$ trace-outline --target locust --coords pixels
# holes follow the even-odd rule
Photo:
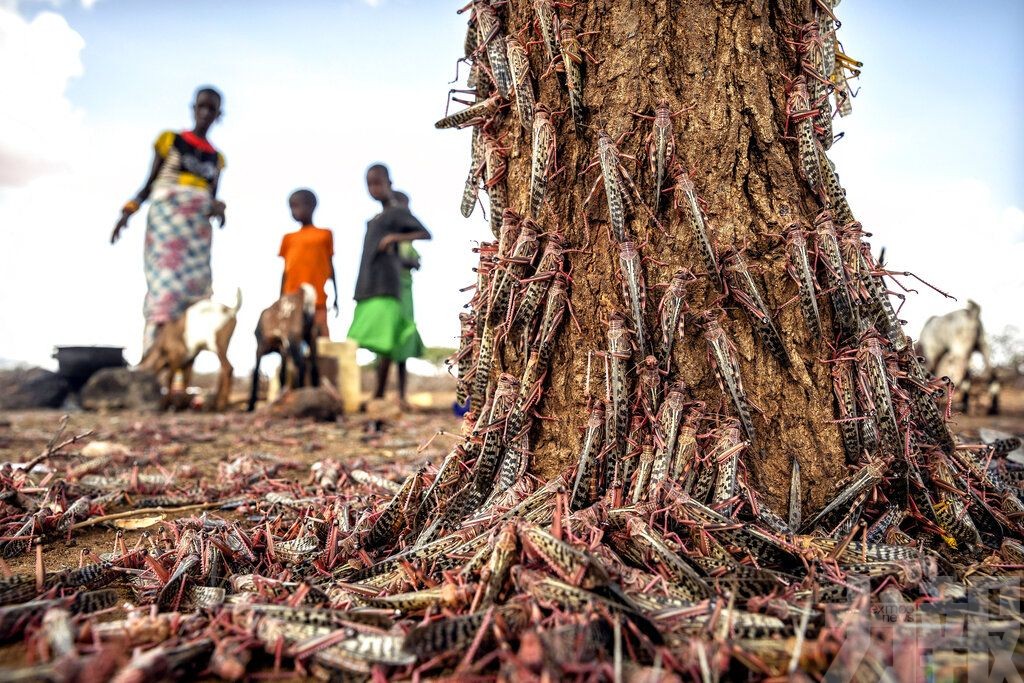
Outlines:
[[[559,44],[560,37],[559,20],[555,7],[557,3],[552,0],[533,0],[533,5],[547,57],[549,63],[553,63],[562,51]]]
[[[590,409],[583,438],[580,445],[580,452],[576,475],[570,498],[570,507],[574,510],[580,509],[595,502],[599,494],[600,483],[601,455],[604,448],[605,410],[603,401],[595,398]]]
[[[561,22],[558,33],[560,38],[559,47],[572,118],[577,137],[583,138],[585,127],[585,107],[583,101],[584,68],[585,64],[584,58],[585,52],[581,46],[574,26],[567,22]]]
[[[815,219],[815,245],[817,252],[823,263],[833,305],[838,322],[847,335],[853,335],[859,328],[859,321],[846,274],[844,262],[832,219],[832,214],[827,210],[821,212]]]
[[[963,493],[956,487],[959,476],[944,454],[935,453],[932,460],[932,475],[935,482],[940,485],[940,501],[932,505],[933,513],[940,526],[959,544],[976,545],[981,543],[979,532],[963,501]]]
[[[837,0],[817,0],[817,7],[816,12],[818,23],[818,32],[821,42],[821,55],[822,59],[821,74],[827,80],[832,81],[836,67],[836,29],[835,18],[832,10]]]
[[[435,128],[439,129],[456,128],[463,128],[469,126],[479,126],[486,122],[498,109],[501,104],[501,99],[497,94],[488,98],[475,103],[462,110],[438,120],[435,124]]]
[[[512,375],[505,373],[499,377],[492,402],[490,414],[484,431],[482,447],[474,468],[473,485],[482,500],[494,485],[494,477],[497,472],[505,442],[505,423],[519,389],[519,380]]]
[[[658,306],[658,316],[660,325],[661,339],[658,356],[666,371],[670,369],[672,352],[676,334],[681,333],[684,327],[685,319],[684,314],[689,308],[685,297],[687,285],[696,278],[685,269],[679,269],[674,273]]]
[[[789,258],[787,270],[797,283],[798,287],[802,313],[812,338],[819,339],[822,334],[822,328],[821,317],[817,301],[816,284],[807,248],[806,232],[796,221],[787,226],[786,235],[786,242]]]
[[[534,89],[529,60],[526,48],[512,34],[506,37],[506,51],[512,82],[515,108],[522,128],[527,131],[532,130],[535,104]]]
[[[555,131],[551,121],[549,109],[542,105],[537,105],[533,122],[533,133],[531,153],[531,167],[529,196],[530,200],[529,214],[531,218],[537,220],[543,203],[549,177],[556,164],[556,144]]]
[[[696,500],[706,504],[717,478],[717,459],[710,454],[704,458],[700,459],[696,470],[691,472],[686,482],[686,492]]]
[[[612,449],[612,456],[616,464],[621,463],[625,452],[629,410],[629,398],[630,391],[628,369],[632,353],[632,344],[631,335],[625,323],[625,319],[621,314],[613,313],[608,323],[606,356],[607,360],[608,395],[607,400],[609,408],[607,412],[608,424],[605,431],[605,436]]]
[[[863,66],[862,62],[856,61],[837,51],[836,56],[837,64],[842,62],[843,68],[837,68],[832,77],[832,83],[835,88],[837,107],[840,116],[846,117],[852,113],[852,99],[855,95],[850,86],[846,70],[851,69],[853,78],[859,75],[859,67]]]
[[[787,522],[790,530],[796,530],[800,528],[802,511],[801,480],[799,460],[794,456],[792,461],[791,472],[790,493],[788,507],[788,517]]]
[[[657,212],[661,202],[662,190],[670,170],[675,163],[675,139],[672,118],[678,113],[673,113],[669,101],[663,98],[658,101],[655,107],[655,113],[653,117],[635,113],[632,115],[652,121],[652,128],[647,137],[648,159],[651,173],[654,180],[654,194],[651,206]]]
[[[847,462],[853,463],[860,459],[862,451],[862,446],[858,424],[858,417],[856,396],[857,386],[854,374],[854,364],[852,359],[841,357],[836,359],[832,365],[831,371],[836,402],[839,418],[838,425]]]
[[[551,355],[556,334],[560,327],[566,313],[569,309],[569,278],[564,272],[557,272],[549,288],[534,343],[537,349],[541,354],[546,367]]]
[[[550,286],[536,337],[531,349],[519,388],[519,393],[509,415],[505,430],[508,440],[519,437],[529,411],[540,395],[540,390],[550,362],[555,338],[568,307],[568,282],[564,273],[558,272]],[[506,478],[511,474],[507,471],[503,471]]]
[[[812,109],[806,83],[806,79],[802,76],[797,76],[789,85],[786,107],[787,120],[795,124],[801,174],[815,192],[822,192],[822,184],[819,155],[819,148],[815,138],[813,121],[818,112]]]
[[[654,424],[657,424],[656,416],[659,410],[661,402],[662,376],[656,357],[648,354],[637,369],[637,391],[641,408],[646,418]]]
[[[475,314],[468,312],[461,312],[459,316],[460,324],[460,345],[458,350],[448,361],[449,366],[454,364],[457,370],[458,382],[456,392],[456,400],[461,405],[465,405],[468,395],[468,381],[477,344],[475,336],[476,328]]]
[[[552,233],[547,236],[538,264],[533,275],[525,280],[526,288],[517,307],[513,320],[513,324],[523,324],[528,328],[533,325],[534,318],[542,305],[551,283],[557,273],[562,271],[564,259],[564,239],[560,233]]]
[[[833,497],[827,505],[804,524],[801,530],[805,531],[814,529],[820,521],[831,515],[835,511],[840,510],[849,505],[864,493],[868,492],[882,481],[887,466],[881,461],[871,461],[864,465],[851,479],[845,488]]]
[[[886,510],[877,520],[868,527],[866,534],[866,539],[869,544],[873,544],[881,542],[885,538],[887,531],[891,528],[897,528],[902,520],[906,516],[906,512],[896,505],[891,505]]]
[[[501,218],[501,224],[499,230],[497,248],[497,256],[499,261],[509,256],[519,236],[523,223],[523,217],[519,214],[510,208],[506,208],[502,213]]]
[[[109,584],[121,575],[111,562],[97,562],[81,567],[45,575],[44,587],[67,589],[79,587],[99,588]]]
[[[724,504],[735,495],[737,473],[740,453],[746,447],[746,443],[741,439],[739,427],[735,423],[725,426],[717,441],[712,455],[717,463],[717,472],[712,500],[712,505],[729,517],[732,513],[732,506]]]
[[[66,508],[58,520],[56,526],[57,531],[61,532],[65,532],[76,522],[88,515],[91,503],[90,497],[83,496],[78,498]]]
[[[525,624],[527,616],[521,605],[507,604],[493,608],[493,614],[489,611],[460,616],[448,617],[417,626],[409,632],[403,645],[403,651],[416,656],[417,660],[424,661],[441,654],[462,652],[476,638],[481,627],[488,621],[500,619],[506,629],[513,632],[517,631]]]
[[[611,581],[608,572],[598,558],[587,552],[578,549],[554,536],[536,525],[526,523],[519,525],[519,538],[528,553],[542,562],[562,580],[588,590],[607,585]]]
[[[406,520],[407,515],[418,506],[422,489],[422,469],[408,476],[400,489],[391,499],[374,521],[362,542],[364,548],[376,548],[392,542],[398,537],[399,531]]]
[[[680,383],[676,383],[669,390],[666,397],[659,410],[657,422],[659,427],[660,439],[656,448],[651,475],[651,483],[655,488],[668,476],[672,473],[674,465],[673,461],[684,416],[685,406],[684,386]]]
[[[738,415],[741,426],[751,444],[756,444],[756,437],[749,403],[743,388],[739,367],[731,344],[724,330],[713,317],[706,316],[704,322],[704,335],[714,359],[723,390],[729,396]]]
[[[931,382],[929,375],[914,352],[913,347],[908,345],[899,354],[901,364],[906,370],[907,376],[898,380],[899,385],[910,395],[914,415],[930,438],[935,443],[949,456],[954,452],[956,445],[946,421],[936,405],[933,395],[929,387]]]
[[[509,99],[513,84],[513,79],[508,60],[506,55],[501,22],[496,12],[486,0],[478,0],[473,3],[474,17],[477,23],[479,35],[479,44],[484,46],[494,82],[502,98]]]
[[[613,236],[618,243],[628,240],[626,226],[627,212],[632,206],[632,197],[629,191],[636,187],[619,160],[620,155],[615,144],[605,130],[601,131],[598,140],[598,158],[597,163],[602,171],[585,203],[589,202],[599,184],[603,184],[609,211],[610,222]]]
[[[651,477],[655,456],[654,444],[648,440],[643,443],[638,465],[633,473],[633,478],[631,490],[633,504],[646,500],[650,494],[651,482]]]
[[[515,555],[518,548],[518,538],[515,523],[509,522],[502,526],[495,537],[488,561],[480,575],[482,589],[479,605],[485,607],[491,605],[498,597],[507,579],[511,568],[515,560]]]
[[[801,46],[805,60],[802,65],[803,73],[807,74],[809,100],[816,113],[814,120],[817,136],[823,148],[827,151],[832,145],[833,139],[831,106],[829,102],[829,77],[825,72],[825,63],[824,46],[817,22],[809,22],[801,28]]]
[[[689,599],[695,601],[706,599],[711,595],[710,589],[700,574],[683,559],[678,551],[669,546],[665,538],[640,517],[636,515],[630,515],[626,521],[627,537],[632,544],[641,548],[643,556],[649,559],[651,567],[673,582],[676,587],[681,588]]]
[[[815,140],[813,144],[817,145],[819,174],[821,181],[821,186],[818,191],[824,200],[828,208],[832,211],[840,225],[844,225],[856,222],[846,197],[846,193],[839,181],[834,165],[821,148],[820,143]]]
[[[466,178],[464,191],[460,207],[460,211],[465,218],[470,218],[477,202],[480,181],[484,168],[484,149],[482,137],[481,126],[474,126],[472,131],[470,168]]]
[[[494,321],[502,320],[508,313],[513,292],[518,292],[518,287],[527,267],[534,261],[539,247],[539,239],[536,225],[527,218],[509,254],[502,259],[503,265],[495,275],[489,302],[488,319]]]
[[[502,147],[494,136],[484,132],[483,138],[485,165],[485,181],[484,186],[488,196],[490,212],[490,225],[492,232],[496,238],[500,236],[501,221],[507,204],[507,190],[505,180],[507,173],[507,149]]]
[[[483,328],[477,335],[479,342],[479,350],[476,363],[473,370],[473,380],[470,391],[471,406],[483,406],[487,398],[487,389],[489,384],[493,360],[494,342],[493,328],[488,315],[477,315],[478,322],[483,319]]]
[[[377,597],[364,597],[365,603],[373,606],[400,610],[405,612],[422,611],[434,606],[441,607],[455,608],[467,603],[472,596],[471,590],[476,588],[471,586],[460,586],[450,583],[444,583],[436,588]]]
[[[761,530],[753,525],[737,525],[728,517],[683,494],[674,484],[666,485],[667,493],[665,499],[670,511],[685,518],[691,517],[708,525],[716,525],[712,533],[728,544],[732,544],[757,557],[760,561],[795,560],[796,550],[792,545]]]
[[[720,271],[719,261],[714,247],[711,241],[703,211],[697,198],[695,186],[680,164],[676,163],[672,168],[672,174],[675,185],[675,206],[680,207],[692,230],[703,260],[707,275],[712,281],[717,289],[724,291],[725,284]]]
[[[530,448],[528,435],[525,429],[516,436],[510,436],[507,441],[506,451],[501,463],[498,474],[498,481],[490,499],[485,503],[485,507],[489,507],[490,503],[494,501],[498,495],[513,489],[517,483],[524,481],[523,477],[528,469]]]
[[[315,642],[309,645],[317,650],[313,656],[315,662],[343,672],[347,675],[360,670],[359,664],[363,664],[366,674],[370,673],[372,664],[396,666],[403,666],[415,663],[415,658],[404,650],[404,637],[399,635],[371,632],[362,633],[358,632],[328,647],[316,648]]]
[[[479,255],[478,267],[474,269],[476,274],[476,284],[474,288],[474,294],[469,304],[475,315],[476,321],[475,339],[479,341],[482,337],[481,335],[486,318],[485,314],[489,306],[490,292],[490,287],[495,268],[499,246],[499,242],[481,242],[475,250]]]
[[[703,403],[697,402],[690,408],[678,433],[671,475],[672,481],[679,481],[684,472],[694,464],[697,453],[697,427],[702,417]]]
[[[880,343],[877,338],[868,334],[862,341],[857,351],[857,363],[860,379],[860,384],[864,389],[875,412],[876,423],[882,438],[883,446],[889,455],[896,455],[903,452],[903,443],[896,417],[896,411],[892,398],[889,384],[890,380],[889,373]]]
[[[660,633],[655,625],[642,615],[636,603],[626,597],[621,591],[600,593],[575,586],[568,582],[548,577],[538,572],[518,566],[513,568],[513,576],[516,584],[521,590],[530,594],[535,600],[558,603],[570,609],[580,610],[589,605],[599,603],[604,608],[627,618],[639,632],[646,636],[651,643],[657,645],[664,642]]]
[[[749,313],[760,338],[783,367],[790,367],[790,360],[781,336],[769,313],[769,310],[749,269],[740,251],[733,251],[724,258],[724,269],[729,285],[729,292]]]
[[[649,351],[646,326],[645,306],[646,302],[646,289],[642,265],[642,261],[636,246],[632,241],[623,240],[619,242],[619,266],[622,285],[623,295],[628,306],[636,335],[636,343],[641,355],[646,356]]]
[[[870,245],[861,239],[863,231],[859,223],[855,222],[842,227],[839,234],[854,263],[852,271],[863,291],[867,306],[873,317],[872,323],[890,342],[898,353],[908,349],[908,341],[890,301],[886,287],[870,252]]]
[[[158,607],[165,608],[175,603],[183,591],[186,583],[192,574],[197,571],[200,563],[200,557],[195,554],[189,554],[181,560],[175,570],[169,577],[167,581],[161,588],[156,599]]]

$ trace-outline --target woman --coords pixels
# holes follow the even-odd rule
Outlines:
[[[381,203],[382,211],[368,222],[354,297],[357,303],[348,337],[378,356],[377,387],[373,397],[383,398],[392,361],[398,361],[398,390],[400,402],[405,403],[406,377],[404,360],[417,351],[411,338],[419,336],[414,323],[402,310],[401,264],[397,249],[401,243],[431,239],[430,233],[395,197],[387,167],[376,163],[366,173],[367,189],[372,198]]]
[[[212,233],[210,218],[217,218],[222,228],[225,222],[225,204],[216,198],[219,176],[225,165],[223,156],[206,140],[209,129],[221,116],[222,95],[214,88],[204,87],[197,90],[193,104],[194,128],[190,131],[161,133],[154,145],[155,153],[149,177],[136,196],[125,204],[111,236],[112,245],[118,240],[129,219],[146,200],[150,200],[144,251],[144,260],[147,289],[143,312],[146,320],[144,354],[152,343],[160,326],[181,316],[191,304],[210,295],[212,278],[210,264]]]

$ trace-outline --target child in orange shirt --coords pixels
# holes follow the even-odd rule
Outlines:
[[[338,293],[333,264],[333,235],[331,231],[313,226],[313,213],[317,205],[317,199],[314,193],[307,189],[300,189],[290,194],[289,203],[293,219],[302,226],[298,231],[284,235],[279,254],[285,260],[281,286],[281,296],[298,291],[305,282],[313,286],[317,293],[315,320],[319,337],[328,337],[327,313],[325,285],[328,279],[332,282],[334,293],[333,311],[336,317],[339,312]]]

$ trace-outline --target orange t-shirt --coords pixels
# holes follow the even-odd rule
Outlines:
[[[327,296],[324,287],[332,272],[333,234],[329,229],[318,228],[311,225],[304,225],[300,230],[285,235],[282,241],[279,254],[285,260],[283,293],[287,294],[298,291],[303,283],[310,283],[317,292],[316,306],[325,309]]]

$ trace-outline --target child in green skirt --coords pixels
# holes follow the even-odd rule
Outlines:
[[[398,363],[398,388],[400,401],[405,401],[406,379],[405,362],[418,334],[414,322],[402,308],[402,264],[398,248],[401,243],[422,239],[431,240],[430,233],[395,196],[387,167],[376,163],[367,170],[366,179],[369,195],[382,204],[382,211],[368,222],[354,296],[357,303],[348,337],[378,356],[377,388],[374,397],[383,399],[388,375],[393,360]]]

